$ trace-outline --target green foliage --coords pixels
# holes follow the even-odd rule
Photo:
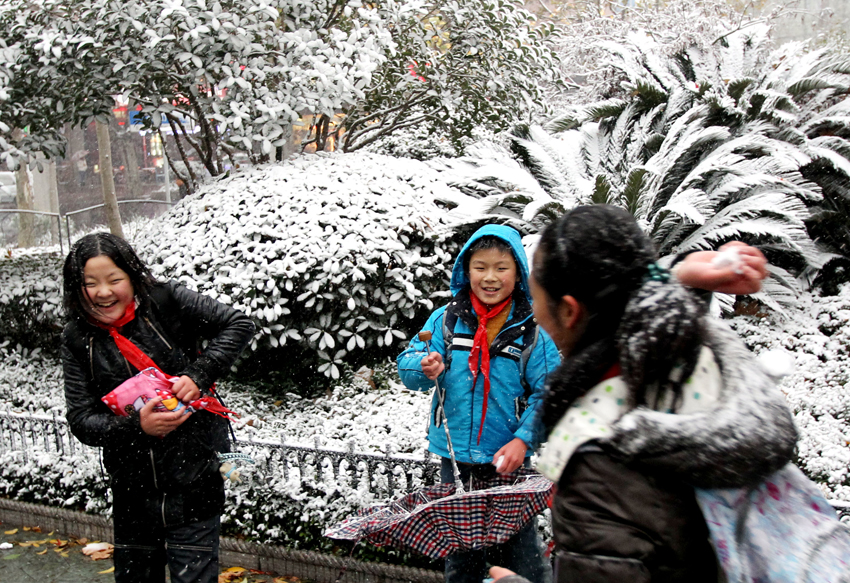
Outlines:
[[[411,3],[382,2],[377,5],[390,26],[396,46],[393,56],[380,66],[374,74],[375,81],[353,107],[347,108],[338,128],[343,151],[357,150],[391,133],[407,131],[444,136],[462,153],[466,139],[482,124],[494,132],[506,129],[519,120],[530,118],[543,109],[543,86],[548,83],[560,85],[557,59],[551,49],[557,32],[551,24],[540,23],[515,0],[422,0]]]
[[[276,373],[307,390],[323,375],[337,380],[344,364],[356,368],[396,354],[448,292],[448,282],[457,246],[446,211],[434,204],[434,200],[458,192],[430,176],[429,168],[423,163],[364,154],[301,156],[285,165],[259,167],[212,184],[196,196],[185,199],[157,223],[136,246],[158,277],[176,279],[251,316],[258,328],[245,359],[247,368],[257,375]]]
[[[59,345],[59,335],[63,326],[62,317],[61,258],[55,252],[27,253],[12,250],[12,256],[0,257],[0,345],[9,344],[41,349],[50,352],[57,352]]]

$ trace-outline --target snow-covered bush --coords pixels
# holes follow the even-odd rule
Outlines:
[[[250,350],[264,353],[263,362],[296,374],[308,374],[315,365],[318,372],[337,379],[342,364],[375,361],[381,355],[394,355],[435,306],[434,299],[446,297],[451,266],[456,250],[446,211],[433,202],[443,196],[464,196],[438,179],[424,163],[365,154],[302,156],[285,164],[260,167],[206,186],[198,195],[185,199],[159,221],[159,227],[143,236],[136,247],[158,277],[170,277],[247,313],[259,326]]]
[[[821,297],[814,295],[804,294],[798,307],[789,311],[786,320],[776,320],[771,318],[739,317],[728,320],[752,349],[758,353],[768,350],[784,350],[795,360],[794,372],[785,378],[780,385],[793,411],[801,436],[798,446],[798,465],[821,486],[828,498],[850,501],[850,284],[845,284],[838,295]]]
[[[14,250],[0,256],[0,344],[8,343],[49,350],[56,350],[58,346],[58,334],[61,330],[63,313],[62,298],[61,266],[63,259],[54,249],[42,250]]]

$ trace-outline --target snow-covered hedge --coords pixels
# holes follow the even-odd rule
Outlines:
[[[434,298],[446,298],[451,265],[458,246],[450,239],[451,223],[445,210],[433,202],[443,196],[464,196],[441,181],[423,162],[367,154],[301,156],[284,164],[259,167],[206,186],[198,195],[185,199],[159,221],[159,227],[142,236],[136,247],[158,277],[172,278],[249,314],[259,326],[250,350],[262,352],[264,362],[272,360],[301,372],[311,369],[337,379],[343,363],[358,363],[395,353],[435,307]]]
[[[35,250],[10,250],[0,256],[0,343],[21,344],[28,347],[55,350],[62,321],[62,293],[61,266],[63,258],[57,253],[58,249],[47,248]]]
[[[850,284],[845,284],[838,295],[821,297],[807,294],[801,295],[799,307],[789,311],[786,319],[739,317],[729,321],[744,338],[748,345],[757,353],[767,350],[785,350],[794,360],[794,372],[783,380],[781,386],[793,411],[801,436],[798,446],[798,465],[821,486],[827,497],[850,502]]]

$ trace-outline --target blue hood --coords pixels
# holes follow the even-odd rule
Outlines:
[[[464,258],[475,241],[485,236],[495,236],[509,244],[511,248],[519,270],[520,280],[517,285],[531,304],[531,297],[528,283],[529,269],[525,251],[522,245],[520,233],[513,228],[501,225],[485,225],[475,232],[466,243],[457,258],[453,268],[450,286],[451,293],[455,295],[471,283],[464,269]]]

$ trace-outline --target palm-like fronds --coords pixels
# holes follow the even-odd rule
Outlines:
[[[725,46],[698,49],[687,46],[671,59],[661,58],[652,41],[636,32],[629,43],[601,43],[611,54],[607,66],[619,76],[620,89],[603,101],[574,107],[543,127],[527,126],[511,137],[511,152],[546,194],[565,208],[588,203],[616,204],[629,210],[652,236],[662,255],[715,247],[735,238],[769,249],[774,275],[758,298],[774,309],[794,301],[796,278],[806,281],[839,251],[850,252],[850,228],[822,232],[840,217],[850,226],[850,57],[819,51],[805,53],[800,45],[792,44],[771,52],[764,29],[754,27],[727,36]],[[557,208],[536,197],[530,208]],[[812,229],[818,229],[818,243],[813,242]],[[504,198],[496,206],[509,204]]]

